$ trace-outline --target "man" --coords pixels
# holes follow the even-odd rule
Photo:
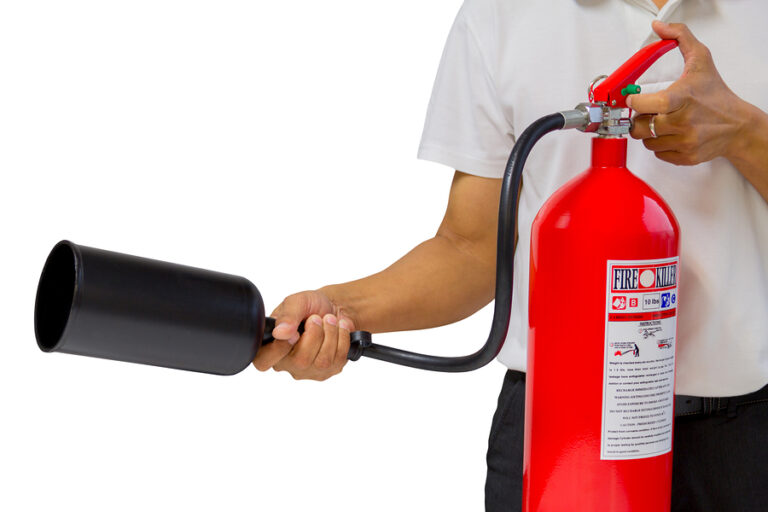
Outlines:
[[[680,52],[663,57],[640,79],[644,92],[629,101],[636,114],[632,137],[642,140],[648,151],[632,147],[628,167],[661,193],[678,217],[682,233],[676,393],[722,399],[703,413],[675,420],[673,510],[763,510],[768,500],[768,473],[762,468],[768,453],[768,177],[768,102],[763,92],[768,84],[768,47],[762,24],[766,11],[759,1],[677,0],[533,1],[467,0],[461,10],[447,42],[429,108],[419,156],[456,168],[445,216],[434,238],[425,241],[384,271],[359,280],[292,295],[275,310],[277,342],[261,350],[254,364],[258,369],[288,370],[295,378],[323,380],[341,371],[345,363],[350,330],[386,331],[420,329],[455,322],[475,312],[493,298],[497,209],[501,175],[516,134],[542,115],[570,108],[584,99],[584,88],[598,72],[611,72],[638,49],[659,37],[678,40]],[[515,292],[509,336],[499,358],[508,368],[489,442],[486,504],[487,510],[520,510],[522,443],[530,225],[542,202],[563,183],[587,167],[588,143],[583,133],[565,132],[542,140],[528,160],[519,209],[519,237],[515,260]],[[708,45],[700,43],[686,25],[661,21],[685,21]],[[299,338],[296,328],[306,318],[306,332]],[[749,401],[737,398],[763,389]]]

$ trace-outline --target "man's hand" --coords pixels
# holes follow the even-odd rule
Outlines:
[[[272,333],[275,341],[261,348],[253,362],[254,366],[262,372],[274,367],[275,371],[288,371],[296,380],[309,379],[322,381],[341,372],[346,363],[350,344],[350,332],[354,330],[354,322],[321,291],[308,291],[289,296],[275,309],[271,316],[276,319],[276,326]],[[300,336],[298,332],[298,325],[305,320],[304,333]]]
[[[653,24],[654,31],[663,39],[676,39],[685,62],[684,70],[680,78],[665,90],[656,93],[628,96],[627,104],[638,113],[631,134],[634,138],[643,140],[645,146],[661,160],[678,165],[693,165],[722,156],[731,160],[739,152],[738,141],[751,117],[750,109],[756,108],[738,97],[727,87],[716,68],[708,48],[696,39],[685,24],[666,24],[658,21]],[[652,133],[649,124],[653,118],[656,137]]]

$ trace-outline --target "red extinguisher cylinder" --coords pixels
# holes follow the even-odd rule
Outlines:
[[[627,139],[594,137],[591,167],[564,185],[544,204],[533,222],[531,238],[528,357],[525,435],[523,510],[528,512],[571,511],[669,511],[671,494],[674,357],[676,328],[679,227],[674,215],[661,196],[626,168]]]

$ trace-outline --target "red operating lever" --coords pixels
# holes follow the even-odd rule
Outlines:
[[[613,73],[593,89],[593,96],[590,101],[607,103],[611,108],[626,108],[626,95],[622,94],[621,90],[633,83],[641,75],[661,56],[678,45],[677,40],[662,40],[642,48]]]

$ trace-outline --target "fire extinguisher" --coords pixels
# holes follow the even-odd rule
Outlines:
[[[533,222],[531,238],[528,352],[524,462],[524,511],[669,511],[671,495],[673,414],[679,230],[675,217],[661,197],[626,168],[627,135],[631,120],[623,116],[627,95],[639,91],[633,82],[655,59],[678,44],[674,41],[661,41],[644,48],[608,78],[590,89],[590,102],[577,108],[588,111],[593,124],[585,129],[598,132],[592,143],[592,167],[560,188],[543,206]]]
[[[655,60],[678,44],[665,40],[644,47],[611,75],[592,82],[588,103],[538,119],[521,134],[511,152],[502,182],[497,239],[497,263],[494,315],[488,341],[475,353],[461,357],[437,357],[375,344],[367,331],[354,331],[348,359],[359,360],[362,356],[421,369],[450,372],[472,371],[495,359],[507,336],[512,298],[514,242],[518,196],[525,162],[536,141],[551,131],[574,128],[596,134],[592,142],[592,166],[558,190],[541,209],[532,226],[523,503],[524,511],[666,511],[670,505],[679,228],[672,212],[658,194],[626,169],[627,139],[631,124],[625,97],[641,90],[634,82]],[[264,304],[256,287],[245,278],[61,242],[51,250],[40,278],[35,305],[35,335],[41,349],[224,375],[235,374],[248,366],[261,346],[272,341],[273,319],[264,315]]]

